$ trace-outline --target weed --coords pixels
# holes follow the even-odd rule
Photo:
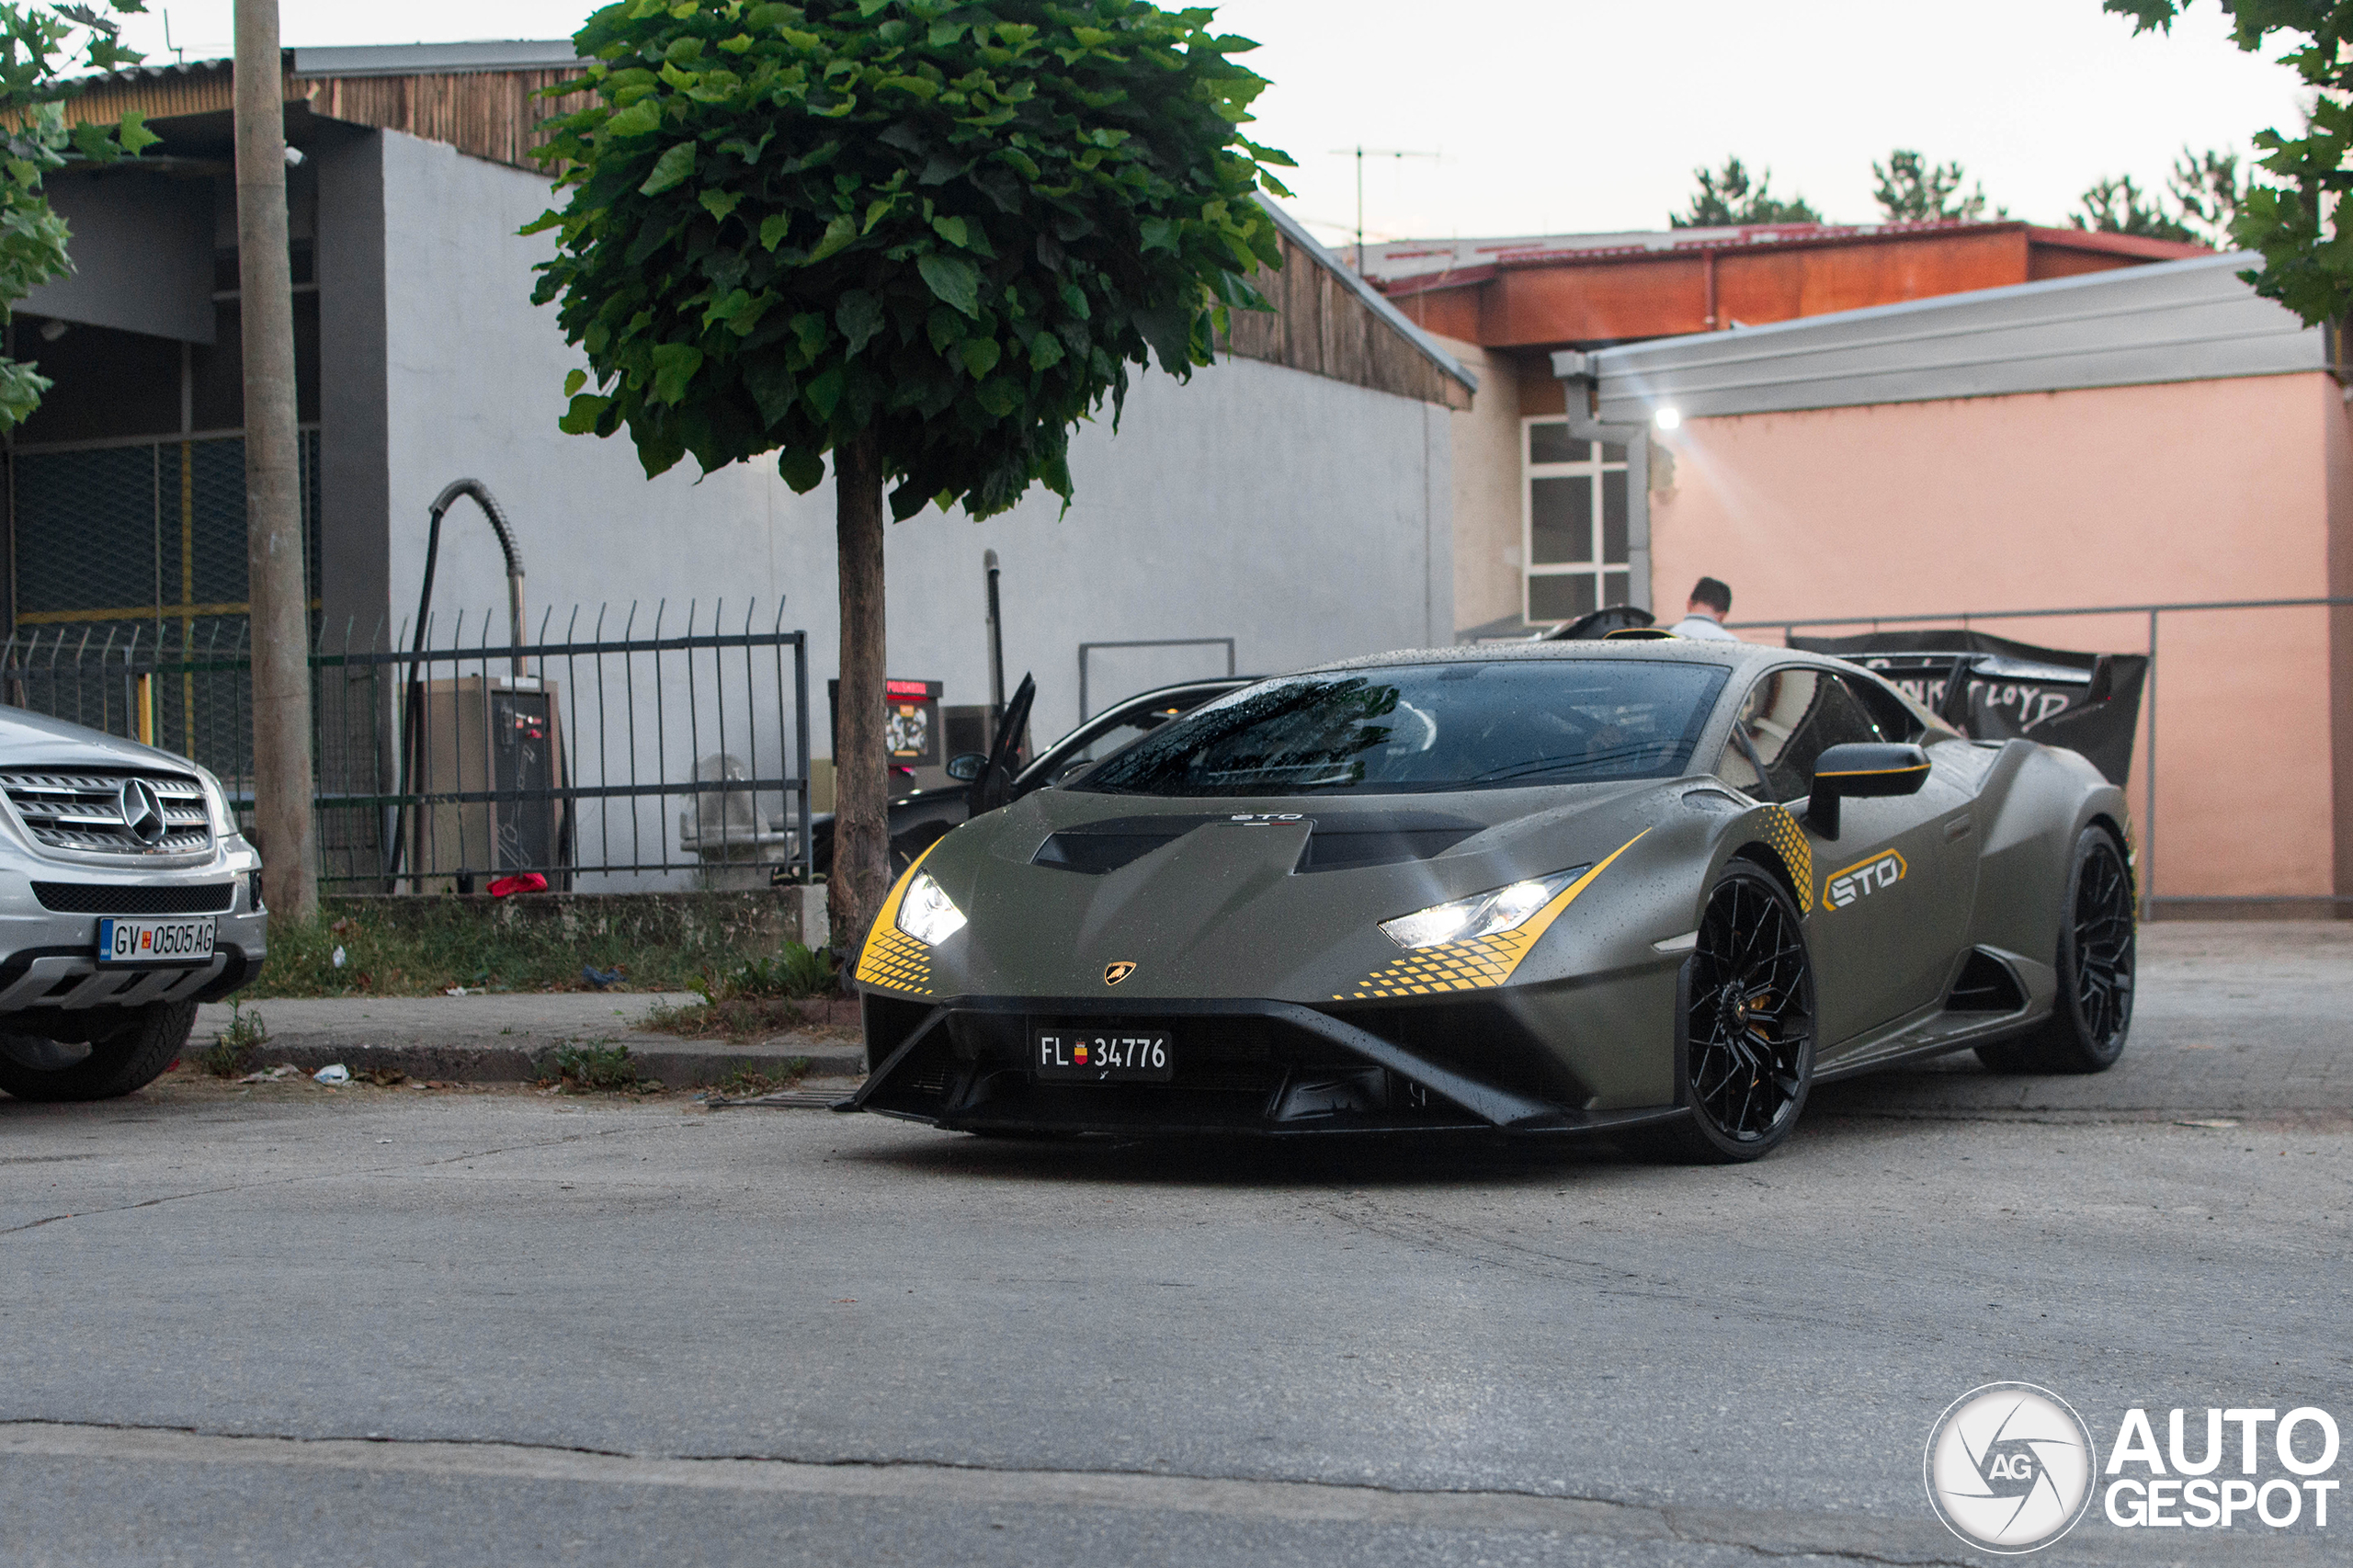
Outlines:
[[[625,1045],[568,1044],[558,1046],[542,1061],[539,1085],[574,1093],[612,1091],[659,1092],[660,1081],[642,1077]]]
[[[825,994],[835,985],[833,967],[828,955],[788,939],[775,957],[759,956],[723,971],[709,967],[691,983],[708,1006],[735,1000],[801,999]]]
[[[774,1076],[760,1069],[741,1068],[722,1080],[716,1087],[721,1095],[727,1097],[754,1097],[792,1088],[807,1074],[813,1062],[807,1057],[792,1057],[781,1063],[779,1070],[781,1075]]]
[[[454,900],[438,908],[378,909],[391,899],[329,900],[331,918],[305,924],[272,919],[267,962],[247,996],[442,995],[454,987],[492,991],[581,991],[605,988],[583,977],[585,967],[611,976],[616,988],[650,991],[687,991],[702,976],[737,976],[772,950],[769,943],[706,926],[698,936],[651,944],[617,932],[566,928],[557,921],[500,921]],[[770,983],[795,962],[824,964],[821,956],[797,960],[790,954],[769,967]],[[346,953],[342,967],[333,961],[337,948]]]
[[[218,1078],[235,1078],[246,1073],[255,1056],[268,1040],[268,1032],[259,1014],[244,1013],[241,1003],[233,1003],[233,1017],[227,1028],[216,1032],[212,1044],[198,1049],[193,1057],[199,1069]]]

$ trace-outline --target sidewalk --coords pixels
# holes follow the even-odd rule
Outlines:
[[[838,1003],[826,1028],[739,1045],[648,1030],[642,1019],[656,1005],[680,1006],[700,1000],[690,994],[556,993],[395,998],[263,999],[244,1005],[268,1028],[268,1041],[256,1054],[256,1066],[288,1062],[308,1070],[340,1062],[357,1074],[374,1067],[402,1072],[413,1078],[466,1082],[518,1081],[533,1076],[535,1061],[560,1045],[626,1046],[642,1073],[673,1087],[711,1084],[746,1068],[778,1076],[790,1059],[808,1058],[812,1076],[862,1075],[865,1064],[851,1007]],[[226,1003],[201,1006],[190,1046],[206,1045],[231,1022],[232,1007]]]
[[[2144,927],[2131,1043],[2112,1071],[2086,1076],[2009,1076],[1986,1073],[1969,1051],[1821,1088],[1813,1099],[1820,1114],[2211,1115],[2353,1112],[2353,922],[2165,922]],[[711,1084],[745,1068],[777,1076],[791,1058],[808,1058],[810,1076],[858,1077],[865,1067],[853,1005],[835,1002],[825,1028],[742,1045],[684,1039],[642,1027],[653,1006],[693,1002],[692,995],[606,993],[259,1001],[249,1006],[270,1031],[258,1062],[392,1068],[414,1078],[482,1082],[525,1080],[540,1056],[560,1044],[625,1045],[644,1074],[674,1087]],[[192,1044],[206,1044],[231,1018],[227,1004],[201,1007]]]

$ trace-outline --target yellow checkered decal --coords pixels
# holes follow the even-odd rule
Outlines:
[[[1795,817],[1781,805],[1770,804],[1762,809],[1768,841],[1779,855],[1797,888],[1802,914],[1811,914],[1814,906],[1813,852],[1805,832]]]
[[[1638,835],[1562,892],[1518,928],[1473,939],[1409,950],[1404,957],[1372,971],[1354,991],[1334,994],[1336,1001],[1395,998],[1495,987],[1505,984],[1536,942],[1570,903],[1643,835]]]
[[[894,927],[879,921],[862,953],[856,978],[862,983],[919,994],[929,994],[928,949]]]
[[[926,848],[894,886],[877,917],[861,951],[856,972],[857,983],[918,995],[930,995],[929,949],[896,927],[896,917],[906,891],[932,848]]]

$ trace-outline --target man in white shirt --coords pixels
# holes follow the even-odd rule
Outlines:
[[[1688,639],[1742,641],[1723,627],[1722,620],[1729,614],[1732,599],[1730,587],[1722,581],[1704,575],[1696,584],[1688,599],[1686,617],[1668,630],[1676,636]]]

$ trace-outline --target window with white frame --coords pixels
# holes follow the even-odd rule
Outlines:
[[[1529,622],[1566,621],[1605,607],[1630,603],[1627,452],[1622,446],[1571,439],[1564,419],[1523,419],[1523,509],[1524,612]]]

